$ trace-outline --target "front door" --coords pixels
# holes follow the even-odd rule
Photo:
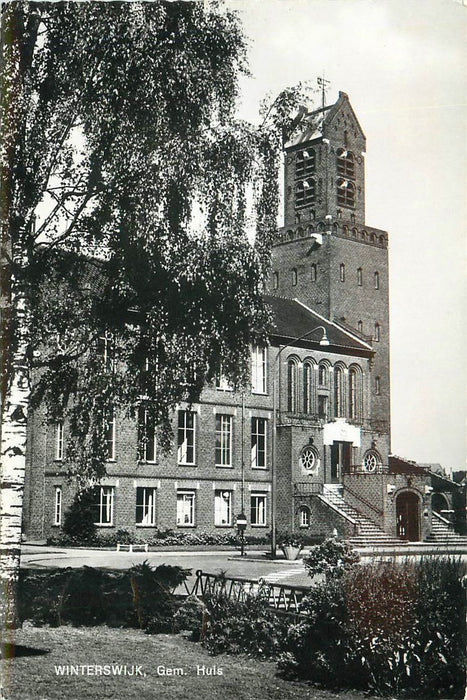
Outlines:
[[[351,463],[352,446],[351,442],[335,442],[331,446],[331,483],[340,483],[342,479],[342,475],[345,470],[350,467]]]
[[[397,530],[397,535],[399,538],[411,541],[419,541],[420,537],[420,521],[419,512],[420,510],[418,497],[413,492],[403,492],[397,497],[396,504]]]

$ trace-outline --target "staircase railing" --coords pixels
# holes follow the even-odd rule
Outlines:
[[[378,508],[367,499],[359,494],[348,486],[346,483],[343,487],[344,489],[344,494],[346,490],[348,492],[366,506],[372,510],[381,517],[383,514],[383,510]]]
[[[359,532],[358,522],[347,513],[339,508],[339,506],[334,503],[332,499],[333,495],[332,490],[331,492],[324,490],[323,494],[317,494],[318,499],[320,500],[346,520],[353,526],[355,535]]]
[[[443,523],[449,527],[449,529],[454,529],[453,524],[452,522],[447,519],[439,513],[435,511],[432,511],[432,515],[436,517],[438,519]]]

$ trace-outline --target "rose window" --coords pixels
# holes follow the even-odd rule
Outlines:
[[[364,455],[363,466],[364,470],[368,472],[375,472],[377,468],[381,461],[378,453],[374,451],[369,451]]]
[[[306,447],[302,452],[300,458],[300,465],[303,470],[307,472],[313,472],[317,467],[318,462],[318,458],[315,450],[310,447]]]

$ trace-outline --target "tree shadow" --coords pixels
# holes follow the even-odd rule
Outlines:
[[[50,654],[50,650],[46,649],[40,649],[26,646],[22,645],[18,645],[11,643],[3,643],[2,646],[2,658],[6,659],[23,657],[28,656],[38,656]]]

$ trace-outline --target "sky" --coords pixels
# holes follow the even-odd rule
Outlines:
[[[459,0],[227,0],[225,4],[238,10],[250,44],[249,61],[252,77],[241,79],[241,117],[257,122],[259,102],[269,93],[275,95],[288,86],[323,76],[330,81],[326,104],[336,102],[339,89],[347,93],[367,139],[366,172],[366,224],[389,231],[391,350],[392,451],[397,455],[425,463],[440,463],[449,470],[465,469],[466,443],[466,356],[465,287],[467,151],[466,145],[467,7]]]

